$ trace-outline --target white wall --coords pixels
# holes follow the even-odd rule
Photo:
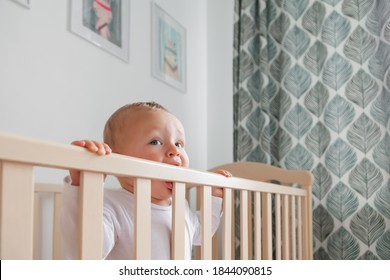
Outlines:
[[[187,93],[182,93],[152,77],[150,68],[151,62],[151,0],[130,0],[130,62],[126,63],[74,34],[69,31],[69,0],[32,0],[32,10],[25,9],[11,0],[0,0],[0,132],[8,132],[63,143],[69,143],[73,140],[84,138],[101,139],[102,131],[105,121],[115,109],[129,102],[154,100],[164,105],[181,119],[186,129],[188,150],[191,168],[203,170],[232,160],[233,123],[232,112],[232,58],[233,0],[156,0],[157,3],[186,28],[187,40]],[[49,171],[45,169],[37,169],[37,181],[60,183],[66,171]],[[50,219],[51,207],[48,200],[44,199],[42,214],[45,220]],[[42,258],[51,258],[49,242],[44,244],[42,248]],[[50,240],[50,225],[40,233],[43,240]],[[111,177],[110,185],[117,183]]]
[[[158,4],[186,28],[187,40],[187,93],[182,93],[151,76],[151,0],[130,0],[130,62],[126,63],[69,31],[70,1],[32,0],[32,9],[26,9],[11,0],[0,0],[0,131],[9,132],[64,143],[83,138],[101,139],[102,129],[106,120],[115,109],[129,102],[154,100],[164,105],[181,119],[186,129],[187,139],[187,149],[191,160],[190,167],[202,170],[232,160],[232,90],[231,73],[233,0],[155,0]],[[44,172],[42,179],[48,181],[58,181],[57,175],[51,177]]]
[[[207,50],[208,52],[207,68],[208,74],[208,136],[208,168],[210,168],[233,161],[233,83],[232,79],[233,75],[232,67],[233,47],[233,22],[234,0],[208,0],[208,34],[207,38],[208,46]]]

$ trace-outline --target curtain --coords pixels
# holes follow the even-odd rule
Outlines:
[[[289,169],[301,169],[310,170],[314,176],[313,195],[313,213],[314,259],[390,259],[390,26],[390,1],[386,0],[235,0],[233,81],[234,85],[234,161],[253,161],[267,163]]]

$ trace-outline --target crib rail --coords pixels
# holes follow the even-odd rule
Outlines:
[[[298,208],[281,215],[291,215],[288,223],[293,225],[293,234],[298,228],[297,258],[311,259],[311,209],[310,188],[301,189],[234,177],[228,178],[212,173],[182,168],[116,154],[100,157],[74,146],[43,141],[0,132],[0,187],[1,191],[0,236],[0,259],[33,259],[33,241],[34,177],[33,166],[40,166],[64,169],[82,169],[80,192],[81,226],[80,239],[81,243],[79,255],[81,259],[101,259],[101,254],[103,182],[105,174],[136,177],[135,196],[136,205],[135,214],[136,225],[135,240],[135,258],[140,259],[150,259],[151,254],[150,241],[151,223],[146,217],[150,216],[150,191],[151,179],[174,182],[173,202],[172,259],[184,259],[184,253],[184,212],[186,185],[201,186],[203,225],[201,253],[203,259],[211,259],[212,246],[211,239],[211,223],[209,215],[211,207],[211,187],[215,186],[224,187],[224,239],[223,243],[225,260],[231,258],[230,250],[232,242],[231,225],[232,208],[230,201],[233,190],[241,191],[244,205],[248,192],[255,192],[256,213],[260,211],[260,199],[263,218],[256,216],[255,223],[262,223],[264,234],[256,233],[256,258],[272,259],[272,235],[269,230],[272,226],[271,218],[266,212],[270,212],[270,194],[284,197],[282,201],[298,200]],[[303,213],[295,219],[295,212]],[[260,244],[267,244],[263,249]],[[283,206],[285,210],[292,207]]]

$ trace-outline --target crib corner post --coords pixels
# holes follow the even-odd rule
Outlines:
[[[33,228],[34,196],[33,173],[33,166],[14,162],[6,162],[4,161],[0,163],[0,225],[0,259],[33,259]]]

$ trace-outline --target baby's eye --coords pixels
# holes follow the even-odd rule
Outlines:
[[[182,148],[185,146],[181,143],[179,142],[175,144],[177,147]]]
[[[152,145],[161,145],[161,142],[157,140],[153,140],[149,143]]]

